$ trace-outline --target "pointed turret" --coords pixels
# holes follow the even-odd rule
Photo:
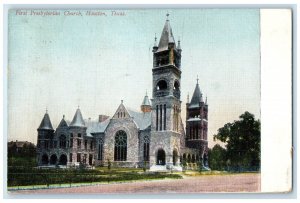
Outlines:
[[[80,110],[78,106],[78,109],[77,109],[72,121],[70,124],[70,126],[75,127],[85,127],[85,123],[84,121]]]
[[[170,25],[169,19],[167,18],[167,19],[164,26],[159,43],[158,47],[158,51],[161,51],[168,50],[169,44],[174,44],[175,46],[175,40],[173,35],[171,26]],[[167,16],[168,18],[169,14],[167,14]]]
[[[51,121],[48,113],[46,109],[46,112],[44,116],[38,129],[39,130],[53,130],[51,131],[55,130],[53,129]]]
[[[141,111],[145,113],[147,112],[151,112],[151,106],[150,101],[148,97],[147,92],[146,93],[146,94],[144,98],[143,102],[141,106]]]
[[[67,127],[68,127],[68,125],[66,121],[65,120],[65,115],[63,115],[63,117],[60,123],[59,124],[58,128]]]
[[[199,102],[203,102],[202,94],[200,90],[200,88],[198,83],[198,79],[197,77],[197,82],[192,98],[190,103],[190,107],[199,107]]]

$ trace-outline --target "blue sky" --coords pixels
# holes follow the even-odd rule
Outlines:
[[[8,68],[9,140],[25,140],[36,142],[37,134],[36,130],[39,125],[47,107],[53,125],[56,127],[64,114],[68,120],[72,119],[78,105],[79,105],[84,117],[96,119],[100,113],[112,116],[122,99],[127,107],[138,110],[146,91],[151,95],[152,83],[152,49],[155,33],[160,37],[166,18],[166,12],[170,13],[169,19],[176,42],[180,36],[182,51],[182,75],[181,82],[182,118],[185,119],[185,106],[187,94],[192,95],[195,87],[197,74],[199,78],[200,88],[204,96],[208,96],[209,112],[209,145],[213,146],[212,135],[226,123],[238,119],[239,115],[246,111],[253,113],[260,119],[260,78],[259,9],[159,9],[155,10],[147,9],[143,10],[124,10],[125,16],[111,16],[111,10],[98,10],[106,13],[106,16],[85,16],[86,10],[81,10],[82,16],[64,16],[64,10],[60,10],[60,16],[25,16],[17,15],[15,10],[9,11],[8,34]]]

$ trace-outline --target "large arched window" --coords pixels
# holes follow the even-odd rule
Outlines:
[[[144,135],[143,142],[143,155],[144,161],[149,161],[149,147],[150,139],[148,135],[146,135],[145,137]]]
[[[115,142],[114,159],[116,161],[126,161],[127,153],[127,134],[123,131],[121,130],[117,132],[115,138]]]
[[[66,136],[65,135],[61,135],[59,139],[60,147],[61,148],[66,148]]]

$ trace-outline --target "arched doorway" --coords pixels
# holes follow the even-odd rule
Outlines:
[[[59,165],[66,165],[67,163],[67,156],[64,154],[62,154],[59,159]]]
[[[183,155],[183,162],[187,163],[185,162],[187,162],[187,158],[185,152]]]
[[[155,164],[160,165],[165,165],[165,151],[163,149],[159,149],[157,153],[157,163]]]
[[[54,153],[52,156],[51,154],[50,161],[50,165],[55,165],[57,162],[57,157]]]
[[[192,163],[195,163],[196,159],[194,153],[192,156]]]
[[[45,153],[42,157],[42,163],[43,165],[47,165],[49,162],[48,155],[46,154]]]
[[[190,163],[191,163],[191,157],[189,153],[187,157],[187,162]]]
[[[178,161],[178,153],[176,149],[174,149],[173,152],[173,165],[176,165]]]

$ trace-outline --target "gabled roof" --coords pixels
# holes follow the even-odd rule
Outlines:
[[[175,45],[175,40],[172,32],[172,28],[171,27],[168,19],[167,19],[164,26],[159,43],[158,47],[158,51],[163,51],[168,49],[169,42],[170,43],[174,43]]]
[[[119,118],[126,118],[130,117],[130,116],[126,108],[123,103],[123,101],[122,99],[121,103],[117,109],[113,117],[114,119]]]
[[[70,122],[70,126],[75,127],[85,127],[85,123],[82,116],[80,109],[78,108],[76,111],[76,112],[71,123]]]
[[[44,116],[38,129],[39,130],[54,130],[52,126],[52,124],[50,120],[49,114],[46,112]]]
[[[198,82],[197,82],[193,95],[191,101],[189,105],[189,107],[199,107],[199,103],[202,102],[203,102],[202,94],[200,90],[200,88]]]

